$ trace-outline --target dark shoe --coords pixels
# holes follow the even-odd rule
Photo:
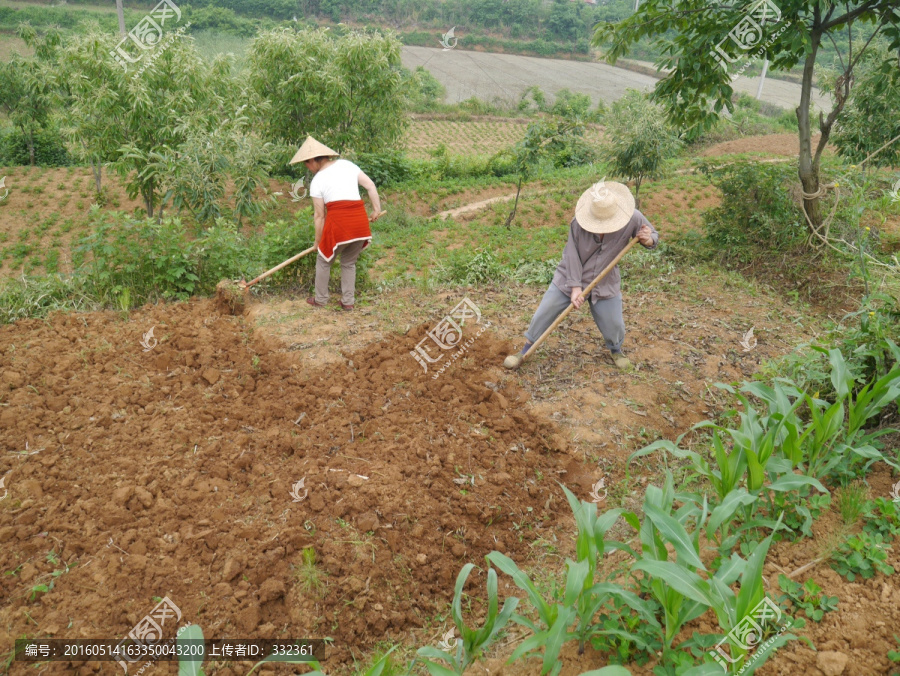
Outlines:
[[[352,311],[354,307],[354,305],[353,304],[345,305],[341,300],[340,304],[341,308],[345,311]]]
[[[325,305],[324,304],[320,304],[316,302],[314,297],[308,297],[306,300],[307,303],[315,307],[325,307]]]

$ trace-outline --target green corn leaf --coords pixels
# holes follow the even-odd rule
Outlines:
[[[693,542],[680,522],[653,505],[645,505],[644,510],[646,515],[666,540],[674,546],[678,557],[678,562],[683,565],[687,565],[706,570],[696,551]]]
[[[461,604],[463,589],[470,573],[475,566],[471,563],[467,563],[463,567],[457,577],[454,590],[454,595],[451,606],[451,614],[463,640],[467,638],[466,633],[470,632],[464,622],[461,613]]]
[[[176,636],[176,643],[183,646],[198,644],[201,649],[199,654],[189,654],[192,652],[186,649],[179,651],[182,655],[190,655],[190,659],[179,658],[178,676],[198,676],[202,673],[201,669],[205,654],[204,636],[202,630],[199,625],[187,625],[180,635]]]
[[[495,566],[502,572],[512,577],[516,586],[526,592],[531,603],[537,611],[542,622],[548,626],[552,625],[557,613],[543,598],[530,579],[511,559],[499,552],[494,551],[486,556],[487,560]]]
[[[682,673],[681,676],[723,676],[724,673],[721,666],[717,663],[713,662],[707,662],[693,667]]]
[[[578,598],[584,590],[585,583],[592,564],[585,560],[577,562],[567,559],[566,564],[567,571],[566,584],[563,603],[566,606],[571,606],[575,604]]]
[[[713,510],[707,525],[706,532],[709,538],[715,533],[722,524],[730,520],[738,509],[742,506],[750,504],[756,501],[758,497],[750,494],[743,488],[732,491],[726,495],[724,501]]]
[[[444,666],[428,660],[423,660],[425,666],[431,676],[458,676],[457,672]]]
[[[822,493],[828,493],[828,490],[816,479],[812,477],[790,473],[779,477],[776,481],[772,482],[767,488],[777,492],[787,492],[798,489],[804,486],[808,485],[812,486]]]
[[[612,665],[582,673],[581,676],[631,676],[631,672],[624,667],[617,665]]]
[[[851,390],[855,382],[839,349],[833,348],[828,351],[829,358],[832,368],[831,377],[831,381],[835,391],[841,400],[847,397]]]
[[[713,608],[716,604],[716,600],[711,591],[709,583],[693,572],[674,562],[668,561],[643,560],[636,563],[632,566],[632,570],[640,570],[647,573],[656,580],[661,580],[673,590],[690,599]]]
[[[763,484],[765,476],[763,467],[756,452],[748,447],[746,450],[746,454],[749,472],[748,487],[750,491],[759,491]]]

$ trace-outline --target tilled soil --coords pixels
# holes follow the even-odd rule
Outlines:
[[[511,382],[498,386],[499,363],[511,345],[486,332],[436,380],[409,355],[428,327],[421,326],[348,355],[344,361],[312,369],[249,329],[241,319],[216,315],[211,300],[144,308],[125,319],[114,313],[56,315],[0,328],[0,471],[9,494],[0,504],[0,614],[4,634],[0,654],[7,653],[16,637],[121,638],[166,595],[209,636],[238,638],[331,636],[335,641],[326,663],[336,667],[383,639],[397,639],[446,611],[457,572],[466,560],[483,565],[483,556],[495,548],[522,562],[528,558],[531,543],[569,515],[556,496],[571,458],[557,426],[523,409],[527,394]],[[117,664],[51,662],[44,673],[114,673]],[[215,666],[206,673],[243,674],[250,663]],[[472,584],[483,590],[483,576],[472,574]],[[25,673],[24,665],[13,662],[10,673]],[[46,594],[32,588],[54,583]]]

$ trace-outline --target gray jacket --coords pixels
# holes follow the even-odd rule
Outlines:
[[[554,275],[552,283],[569,297],[573,287],[586,288],[597,276],[625,247],[630,239],[636,236],[642,226],[647,225],[652,232],[653,245],[645,248],[656,248],[660,235],[640,211],[635,210],[631,220],[620,230],[602,235],[592,234],[583,229],[574,218],[571,222],[568,240],[564,249],[561,261]],[[594,302],[620,295],[620,273],[617,265],[593,290],[589,301]]]

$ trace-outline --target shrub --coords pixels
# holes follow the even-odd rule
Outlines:
[[[700,168],[723,193],[720,206],[707,211],[703,215],[708,241],[718,249],[724,257],[747,263],[759,250],[780,251],[801,244],[806,235],[806,230],[787,186],[796,180],[796,170],[787,165],[771,165],[751,163],[740,163],[718,169]]]
[[[373,180],[378,187],[386,187],[414,179],[416,175],[416,171],[409,159],[402,151],[393,150],[379,153],[360,153],[353,157],[353,161]]]
[[[34,134],[35,146],[35,160],[37,166],[56,167],[70,166],[74,163],[66,148],[61,134],[55,127],[38,131]],[[30,164],[26,135],[20,131],[12,129],[0,130],[0,166],[21,166]]]

